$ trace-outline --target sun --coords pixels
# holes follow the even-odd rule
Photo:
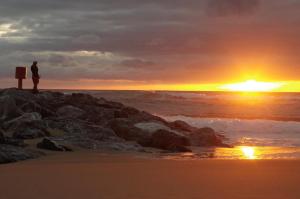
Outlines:
[[[255,153],[255,149],[254,147],[250,147],[242,146],[241,148],[240,146],[241,152],[242,150],[243,156],[247,159],[256,159]]]
[[[239,83],[229,84],[227,84],[221,87],[221,89],[224,89],[230,91],[251,92],[265,92],[272,91],[281,87],[282,84],[281,83],[269,82],[261,82],[254,80],[247,80],[247,81]]]

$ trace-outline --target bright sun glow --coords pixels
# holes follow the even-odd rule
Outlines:
[[[9,33],[13,33],[17,31],[16,30],[12,28],[12,24],[0,24],[0,37],[1,37]]]
[[[256,159],[255,152],[255,148],[253,147],[249,147],[243,146],[242,148],[241,146],[241,150],[243,154],[243,156],[247,159]]]
[[[248,81],[240,83],[230,84],[225,85],[220,88],[231,91],[252,92],[265,92],[274,90],[279,88],[283,85],[281,83],[263,82],[259,82],[255,80],[248,80]]]

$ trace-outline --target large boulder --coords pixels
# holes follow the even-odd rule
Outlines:
[[[25,90],[9,89],[5,89],[0,92],[0,104],[4,105],[5,106],[0,106],[0,117],[2,114],[2,116],[5,120],[9,120],[16,117],[20,116],[24,112],[28,113],[32,112],[36,112],[40,113],[43,117],[54,116],[54,113],[50,110],[51,108],[49,105],[51,101],[51,99],[46,99],[39,96],[44,95],[42,94],[34,95],[30,92]]]
[[[125,106],[124,105],[118,102],[116,102],[108,101],[103,98],[96,98],[98,99],[97,104],[98,108],[99,107],[110,109],[121,109]]]
[[[115,118],[114,114],[115,110],[113,109],[105,108],[97,106],[85,105],[80,107],[85,111],[85,114],[81,117],[85,120],[91,123],[99,125],[106,125],[109,121],[114,119]]]
[[[12,137],[6,137],[4,132],[0,127],[0,144],[12,145],[14,146],[25,147],[25,144],[23,140],[11,138]]]
[[[33,101],[35,99],[35,95],[31,92],[27,90],[22,90],[15,88],[9,88],[7,89],[3,89],[0,93],[1,96],[11,96],[11,97],[16,99],[17,103],[18,104],[19,104],[19,100],[24,101]]]
[[[65,105],[67,106],[60,107],[56,112],[59,117],[68,118],[78,118],[85,114],[85,113],[86,112],[81,109],[71,105]]]
[[[8,95],[5,95],[0,97],[0,121],[4,121],[9,120],[16,117],[17,117],[23,114],[22,110],[17,107],[16,103],[14,98]]]
[[[51,111],[48,106],[48,104],[45,104],[44,106],[45,101],[41,101],[33,102],[35,101],[30,101],[25,103],[20,106],[19,106],[22,111],[28,113],[36,112],[40,114],[43,117],[48,117],[55,116],[55,112]],[[40,103],[37,103],[38,102]]]
[[[130,120],[126,119],[114,119],[116,120],[112,120],[108,125],[115,133],[118,136],[126,140],[131,141],[137,141],[149,138],[150,136],[150,134],[143,130],[134,126],[134,124],[132,124]]]
[[[196,130],[197,128],[191,126],[187,123],[183,121],[179,120],[176,120],[176,121],[169,123],[170,128],[181,131],[190,132],[192,132]]]
[[[28,127],[28,126],[24,128],[24,127],[19,126],[18,128],[14,130],[15,132],[13,134],[13,138],[18,139],[32,139],[39,138],[47,136],[49,136],[48,132],[46,130],[42,130],[38,128],[32,127]]]
[[[27,150],[23,148],[9,145],[1,145],[0,143],[0,164],[9,163],[24,160],[36,158],[42,155],[42,153],[40,153],[32,151]]]
[[[115,138],[117,137],[115,133],[112,129],[103,127],[102,126],[94,125],[86,125],[85,128],[86,132],[87,130],[88,137],[94,140],[103,141],[113,138]]]
[[[206,127],[205,128],[201,128],[194,132],[189,135],[192,145],[196,146],[207,147],[231,147],[228,145],[223,143],[223,141],[222,137],[218,135],[219,134],[212,129],[213,128]]]
[[[149,133],[152,134],[158,130],[163,129],[163,130],[172,131],[169,127],[160,122],[139,122],[141,123],[136,123],[134,126],[138,128],[143,130],[144,131]]]
[[[98,99],[91,96],[91,95],[79,93],[72,93],[71,95],[67,95],[65,98],[65,104],[67,104],[72,105],[77,107],[81,105],[92,105],[97,106],[98,100]]]
[[[27,144],[25,144],[24,140],[20,139],[17,139],[9,137],[5,137],[5,139],[4,144],[13,146],[22,147],[23,147],[23,148],[27,146]]]
[[[25,113],[22,115],[16,118],[6,122],[3,124],[4,128],[10,128],[12,126],[17,126],[23,123],[30,123],[36,121],[41,121],[41,119],[42,119],[40,114],[35,112],[31,112],[33,113]]]
[[[37,144],[37,147],[41,149],[43,149],[55,151],[72,151],[72,149],[68,147],[61,145],[60,145],[56,142],[48,138],[44,138],[41,142]]]
[[[46,102],[50,101],[51,102],[55,102],[59,100],[63,100],[62,99],[64,96],[64,94],[59,92],[49,91],[44,91],[42,92],[41,92],[36,95],[35,96],[38,101],[42,101]]]
[[[5,141],[4,132],[0,127],[0,144],[4,143]]]
[[[186,147],[190,145],[190,142],[187,137],[178,135],[172,132],[165,130],[162,129],[158,130],[154,133],[152,135],[149,139],[147,139],[139,141],[139,144],[146,147],[150,147],[157,148],[170,151],[173,152],[190,152],[192,151]]]
[[[40,114],[35,112],[33,113],[25,113],[21,116],[9,121],[4,123],[4,127],[6,128],[8,133],[12,134],[12,137],[16,139],[32,139],[42,137],[49,135],[43,122]]]

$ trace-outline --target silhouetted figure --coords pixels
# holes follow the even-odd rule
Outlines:
[[[33,89],[33,93],[38,93],[38,86],[40,77],[38,71],[37,63],[39,62],[35,61],[34,61],[31,67],[32,77],[33,83],[34,85]]]

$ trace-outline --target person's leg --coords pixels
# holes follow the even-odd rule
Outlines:
[[[37,83],[36,78],[32,78],[34,87],[33,88],[33,93],[37,93],[38,92],[37,87]]]
[[[32,79],[33,85],[33,90],[32,88],[33,92],[35,88],[35,81],[33,77]]]
[[[38,93],[39,92],[38,89],[38,82],[36,82],[35,87],[35,92]]]
[[[39,78],[38,79],[37,77],[36,82],[35,88],[36,86],[36,92],[40,92],[38,90]]]

